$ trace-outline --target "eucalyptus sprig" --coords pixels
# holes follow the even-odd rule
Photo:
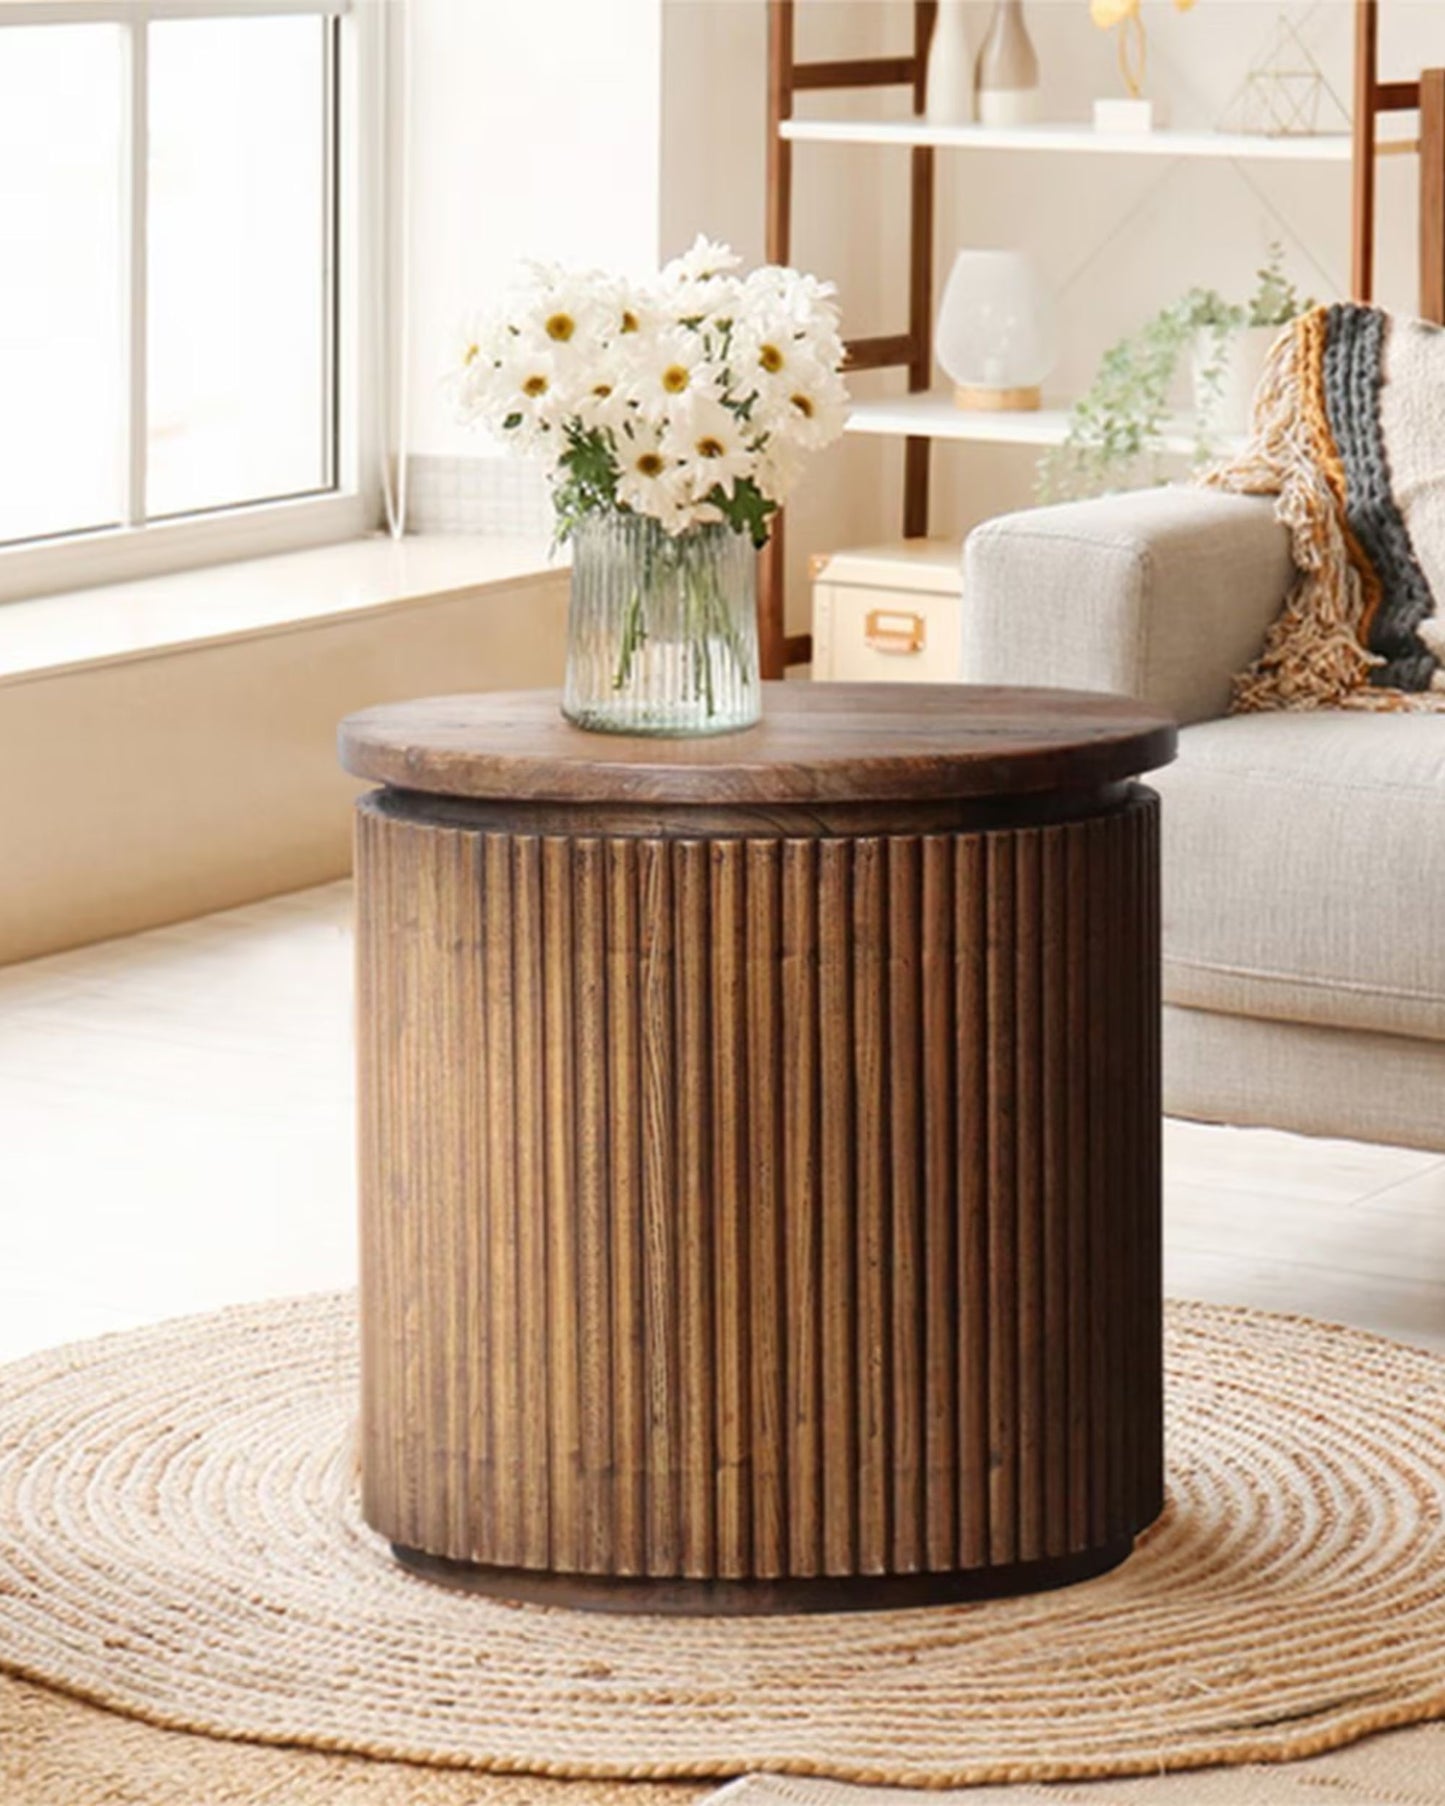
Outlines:
[[[1200,389],[1208,401],[1222,392],[1231,334],[1242,328],[1283,326],[1315,303],[1301,296],[1283,271],[1283,247],[1274,243],[1266,262],[1257,272],[1255,290],[1246,303],[1231,303],[1213,288],[1193,287],[1104,354],[1092,385],[1071,408],[1066,438],[1039,462],[1038,491],[1042,500],[1073,499],[1162,481],[1170,395],[1181,360],[1203,340],[1204,355],[1199,370]],[[1211,424],[1212,407],[1206,405],[1195,421],[1194,464],[1204,463],[1218,452]]]

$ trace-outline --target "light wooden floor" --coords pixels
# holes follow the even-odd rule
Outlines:
[[[230,1302],[348,1284],[354,1269],[350,998],[349,889],[340,884],[0,972],[0,1360],[75,1337]],[[1436,1154],[1171,1122],[1166,1127],[1166,1281],[1172,1294],[1250,1303],[1342,1320],[1445,1349],[1445,1160]]]

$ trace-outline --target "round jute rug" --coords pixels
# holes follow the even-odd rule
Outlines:
[[[435,1588],[401,1571],[357,1516],[351,1453],[355,1336],[349,1300],[328,1297],[238,1309],[44,1354],[0,1371],[0,1665],[158,1724],[229,1737],[508,1772],[648,1779],[774,1771],[931,1786],[1104,1775],[1305,1756],[1385,1728],[1445,1715],[1445,1361],[1347,1330],[1216,1307],[1172,1306],[1169,1317],[1170,1503],[1165,1517],[1123,1568],[1083,1586],[1034,1598],[914,1612],[778,1619],[638,1619],[512,1607]]]

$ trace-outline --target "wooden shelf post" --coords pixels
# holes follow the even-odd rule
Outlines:
[[[913,49],[908,56],[798,63],[795,50],[795,0],[769,0],[768,61],[766,251],[771,262],[787,263],[791,257],[793,144],[780,132],[800,91],[908,85],[916,114],[923,112],[927,57],[937,0],[914,0]],[[921,145],[910,152],[910,248],[907,331],[849,343],[848,369],[903,368],[912,393],[929,388],[931,371],[935,151]],[[764,678],[780,678],[787,666],[809,662],[811,635],[787,636],[785,627],[786,527],[782,514],[774,517],[769,544],[761,555],[759,590],[760,660]],[[904,537],[923,537],[928,532],[930,439],[914,435],[906,439],[903,518]]]

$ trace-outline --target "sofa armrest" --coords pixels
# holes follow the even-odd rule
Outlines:
[[[1011,514],[985,523],[969,536],[964,553],[962,674],[965,682],[1059,686],[1126,693],[1166,709],[1184,724],[1221,715],[1228,709],[1232,678],[1258,655],[1266,631],[1280,611],[1293,573],[1288,531],[1275,520],[1271,499],[1181,487],[1147,490]]]

